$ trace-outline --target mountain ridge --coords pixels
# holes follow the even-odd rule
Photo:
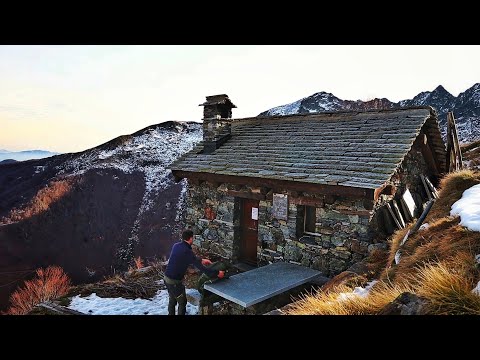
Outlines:
[[[18,284],[18,272],[54,264],[62,267],[75,283],[86,283],[98,280],[114,271],[126,270],[135,256],[141,256],[144,262],[167,256],[171,245],[178,240],[183,223],[186,187],[186,180],[176,183],[168,167],[177,157],[190,150],[202,137],[202,123],[168,121],[159,124],[148,126],[129,135],[122,135],[90,149],[75,153],[68,153],[42,159],[0,164],[0,269],[0,284],[10,284],[0,288],[0,310],[7,305],[8,295]]]
[[[39,159],[54,156],[59,154],[58,152],[54,152],[43,150],[36,149],[32,150],[16,151],[11,151],[3,149],[0,149],[0,161],[8,159],[19,161],[24,161],[34,159]]]
[[[459,135],[459,139],[463,142],[470,142],[480,139],[480,83],[473,84],[473,86],[461,93],[456,97],[446,90],[442,85],[438,85],[434,90],[421,92],[412,98],[393,102],[386,98],[376,98],[367,101],[357,100],[342,100],[329,92],[321,91],[295,101],[291,103],[278,106],[262,112],[257,116],[266,116],[285,115],[331,111],[360,111],[378,109],[388,109],[401,107],[422,106],[430,106],[437,111],[442,136],[446,137],[446,115],[448,111],[453,111],[456,121]]]

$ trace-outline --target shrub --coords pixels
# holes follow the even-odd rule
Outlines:
[[[36,270],[36,277],[31,280],[25,281],[23,288],[18,288],[10,297],[11,307],[7,310],[6,314],[15,315],[22,315],[26,314],[35,307],[39,303],[57,298],[67,294],[71,286],[71,282],[69,278],[64,272],[62,268],[57,266],[50,266],[45,269],[41,268]]]
[[[143,268],[144,266],[143,260],[142,260],[140,256],[138,256],[138,257],[134,259],[135,265],[137,270]]]

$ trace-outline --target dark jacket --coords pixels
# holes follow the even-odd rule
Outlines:
[[[182,280],[183,276],[184,276],[189,265],[194,265],[196,268],[205,273],[210,277],[214,277],[218,275],[218,271],[207,268],[201,264],[201,260],[193,253],[191,245],[184,241],[180,241],[182,242],[175,243],[172,249],[169,259],[165,274],[169,278],[175,280]]]

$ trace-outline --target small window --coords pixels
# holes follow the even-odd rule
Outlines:
[[[312,206],[305,206],[304,230],[304,233],[315,233],[316,215],[316,208]]]

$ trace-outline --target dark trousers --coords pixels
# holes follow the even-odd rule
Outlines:
[[[178,315],[185,315],[186,313],[187,298],[186,297],[185,286],[180,282],[176,283],[172,283],[165,281],[166,286],[169,294],[168,315],[175,315],[175,308],[178,302]]]

